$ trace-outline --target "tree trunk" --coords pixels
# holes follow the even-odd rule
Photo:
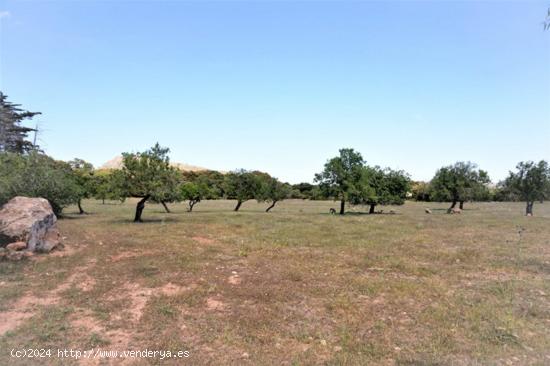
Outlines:
[[[459,207],[462,211],[464,208],[463,209],[464,204],[464,201],[460,201]]]
[[[533,208],[534,202],[532,201],[528,201],[526,205],[526,216],[532,216],[533,214]]]
[[[164,201],[161,201],[161,203],[164,208],[166,212],[167,213],[171,213],[171,212],[168,207]]]
[[[370,205],[369,214],[373,214],[375,213],[375,209],[376,205],[374,204],[372,204]]]
[[[134,222],[142,222],[141,218],[143,210],[145,206],[145,203],[150,197],[151,196],[147,195],[144,197],[137,203],[135,217]]]
[[[234,211],[238,211],[242,204],[242,201],[239,200],[234,210]]]
[[[451,207],[449,208],[451,209],[455,208],[456,204],[457,204],[457,200],[453,200],[452,203]]]
[[[344,215],[345,211],[345,200],[342,199],[340,205],[340,210],[339,214],[342,215]]]
[[[105,202],[105,199],[102,199],[102,203],[104,206]]]
[[[196,203],[200,202],[200,200],[189,200],[189,207],[188,212],[192,212],[193,208]]]
[[[271,205],[267,208],[265,212],[269,212],[275,205],[277,201],[273,201]]]
[[[82,200],[78,199],[77,204],[79,210],[79,214],[81,214],[81,215],[86,213],[83,209],[81,205],[81,201]]]

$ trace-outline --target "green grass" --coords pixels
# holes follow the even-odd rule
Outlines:
[[[342,217],[327,214],[337,203],[290,200],[278,204],[270,213],[263,212],[265,206],[251,201],[244,203],[240,212],[234,213],[232,201],[206,201],[196,205],[192,213],[186,212],[186,204],[171,204],[172,214],[164,213],[160,205],[147,204],[142,225],[132,223],[134,202],[103,205],[94,201],[84,202],[89,215],[78,216],[72,207],[58,223],[66,244],[64,252],[41,256],[19,263],[0,262],[0,315],[26,299],[32,314],[0,338],[0,364],[62,364],[60,360],[14,361],[7,352],[14,346],[40,346],[75,348],[190,350],[189,364],[334,365],[395,364],[399,365],[550,364],[550,204],[535,205],[535,217],[525,218],[521,203],[490,203],[468,204],[461,215],[446,215],[442,204],[409,203],[394,208],[396,215],[364,215],[358,206]],[[182,364],[181,360],[148,360],[137,364]],[[52,300],[46,305],[28,300],[28,296]],[[431,216],[424,213],[424,206],[434,209]],[[518,228],[526,228],[520,238]]]

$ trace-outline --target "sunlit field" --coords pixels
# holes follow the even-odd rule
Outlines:
[[[165,213],[161,205],[147,204],[141,224],[132,223],[135,201],[125,203],[85,201],[83,205],[90,215],[78,215],[75,207],[69,207],[58,224],[66,245],[64,249],[18,262],[0,261],[0,365],[58,364],[277,365],[476,365],[550,365],[550,204],[534,204],[535,217],[525,217],[523,203],[467,203],[461,215],[446,215],[447,204],[407,202],[404,206],[382,207],[384,214],[366,215],[364,207],[351,207],[345,216],[328,214],[336,202],[290,200],[279,203],[270,213],[263,212],[267,205],[247,200],[239,212],[232,212],[235,201],[202,201],[188,214],[185,204],[171,204],[172,213]],[[20,359],[9,357],[11,348],[91,349],[122,350],[140,349],[190,351],[187,359],[73,360],[54,357],[47,359]],[[432,215],[424,212],[426,207],[432,208]]]

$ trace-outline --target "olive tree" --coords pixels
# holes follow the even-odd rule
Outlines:
[[[440,168],[436,173],[430,184],[430,199],[437,201],[452,202],[450,209],[454,208],[458,202],[460,209],[463,209],[464,202],[470,200],[476,200],[483,196],[487,196],[487,185],[490,181],[488,173],[478,168],[476,164],[469,162],[458,162],[453,165]]]
[[[94,195],[96,187],[94,177],[94,168],[92,164],[85,161],[81,159],[74,159],[68,162],[72,170],[74,179],[77,186],[78,197],[77,200],[77,206],[79,210],[79,214],[84,214],[86,213],[82,207],[81,200],[90,198]]]
[[[114,172],[116,182],[121,185],[119,186],[120,194],[126,197],[132,197],[141,199],[137,202],[135,214],[134,222],[142,222],[142,213],[148,200],[161,203],[165,206],[165,202],[170,202],[176,199],[179,195],[178,188],[180,179],[177,171],[170,165],[168,154],[170,149],[161,147],[158,143],[145,152],[131,153],[123,153],[123,164],[122,169]]]
[[[243,202],[256,198],[259,191],[260,183],[257,175],[253,172],[246,171],[241,169],[227,174],[224,181],[224,190],[226,198],[237,200],[237,204],[234,209],[234,211],[238,211]]]
[[[117,181],[122,179],[121,175],[115,174],[108,170],[96,170],[94,176],[93,182],[94,188],[94,198],[102,201],[103,204],[105,204],[105,200],[119,200],[120,202],[124,202],[126,198],[124,193],[121,188],[123,184]]]
[[[339,155],[327,161],[322,172],[315,175],[315,182],[319,182],[319,187],[325,196],[340,201],[340,215],[345,214],[345,206],[346,202],[353,198],[354,201],[358,201],[365,195],[364,176],[364,172],[365,162],[361,154],[350,148],[339,149]]]
[[[289,197],[292,190],[290,185],[281,182],[275,178],[270,176],[266,173],[262,173],[257,175],[260,182],[258,191],[256,196],[257,202],[270,202],[270,205],[266,208],[265,212],[269,212],[276,204],[276,203],[285,199]]]
[[[517,163],[516,172],[510,172],[508,178],[505,180],[503,185],[505,189],[518,197],[522,200],[526,202],[526,215],[529,216],[533,215],[533,206],[535,201],[542,202],[550,197],[550,167],[546,161],[541,160],[537,163],[530,161]]]
[[[195,180],[193,181],[184,182],[180,187],[180,200],[184,201],[187,200],[189,205],[188,210],[191,213],[195,205],[203,200],[219,198],[219,192],[213,184],[209,180],[207,175],[201,175],[203,174],[197,176]]]
[[[393,170],[389,168],[382,169],[378,166],[374,167],[365,167],[362,182],[363,190],[362,188],[363,195],[354,200],[357,202],[366,204],[370,206],[369,213],[373,214],[377,205],[401,205],[405,203],[406,196],[410,189],[410,178],[405,172]]]

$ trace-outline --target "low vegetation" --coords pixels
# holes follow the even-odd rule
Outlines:
[[[466,365],[481,364],[544,365],[550,358],[550,285],[548,279],[550,271],[550,205],[540,204],[537,217],[523,217],[524,203],[472,203],[460,216],[445,215],[448,204],[408,202],[401,206],[390,206],[396,215],[367,215],[368,207],[349,206],[345,216],[329,216],[333,201],[283,200],[268,215],[264,212],[270,203],[248,202],[235,214],[235,200],[203,200],[189,215],[186,203],[170,205],[172,213],[166,213],[161,204],[151,204],[140,226],[131,221],[138,198],[124,202],[83,200],[89,215],[79,215],[77,205],[67,208],[58,225],[65,238],[65,250],[37,256],[24,262],[0,262],[0,350],[22,347],[129,349],[151,349],[190,350],[190,364],[269,365],[273,364],[382,365]],[[0,364],[26,365],[28,360],[15,360],[2,350]],[[50,359],[40,364],[61,364],[60,360]],[[180,360],[169,360],[161,364],[180,365]],[[423,214],[424,207],[432,208],[432,215]]]

